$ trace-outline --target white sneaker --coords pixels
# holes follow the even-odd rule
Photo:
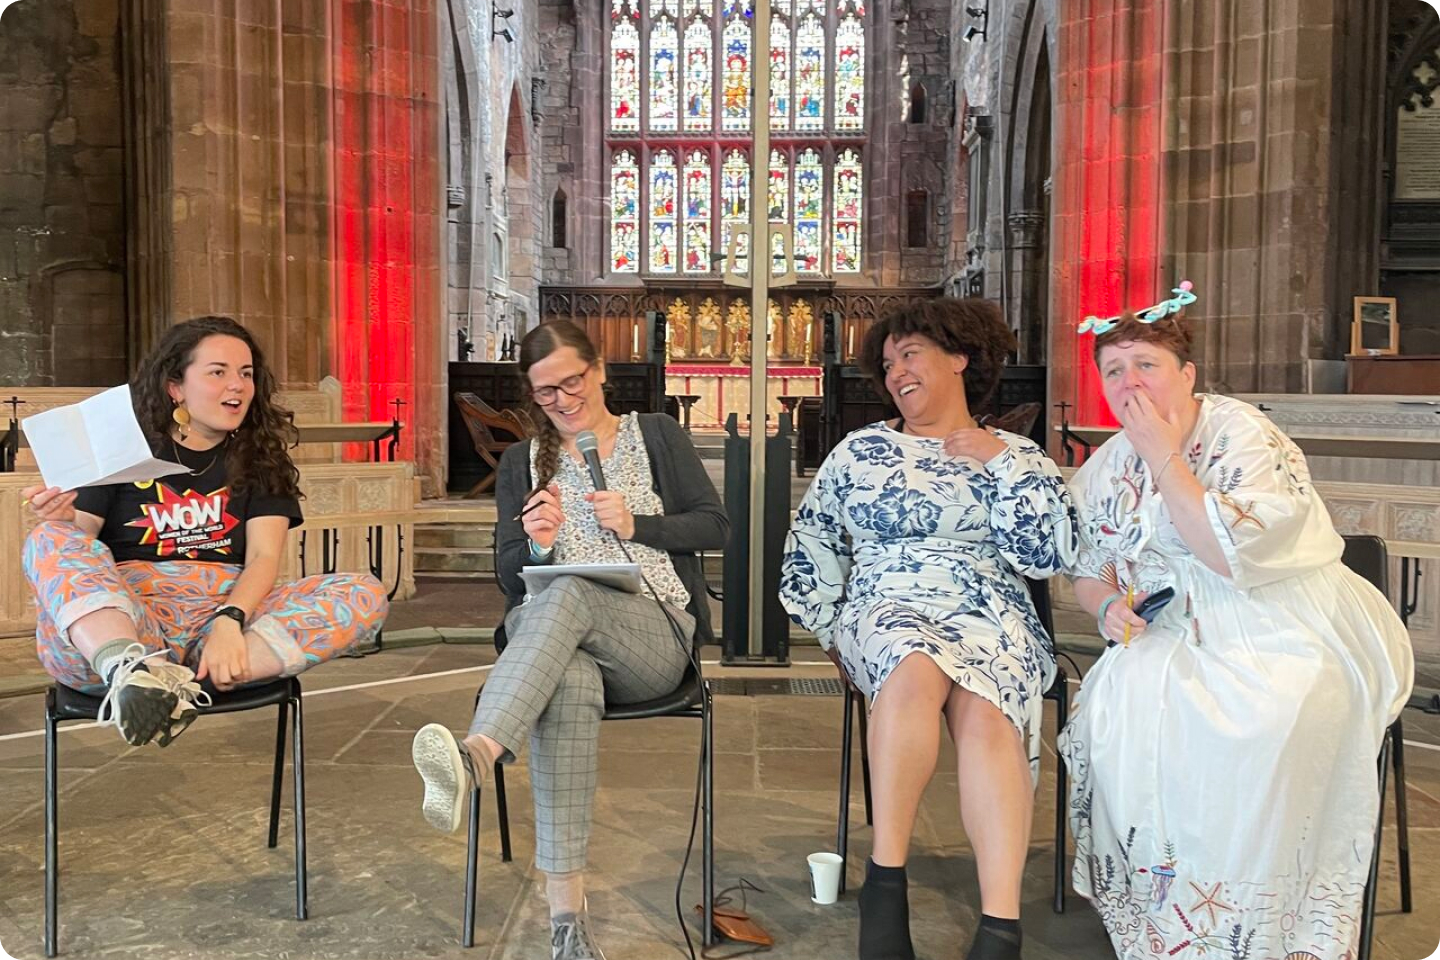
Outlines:
[[[161,676],[161,667],[166,664],[164,650],[147,653],[141,644],[133,643],[124,652],[120,661],[110,673],[108,688],[96,717],[100,724],[114,726],[129,744],[139,746],[150,742],[162,728],[166,728],[178,703],[178,695]]]
[[[588,911],[582,911],[577,914],[567,914],[552,918],[552,960],[605,960],[603,953],[595,942],[588,928]]]
[[[178,698],[164,729],[160,731],[158,741],[159,747],[166,747],[198,717],[198,708],[211,706],[211,697],[195,679],[194,671],[181,664],[166,661],[150,665],[146,668],[159,679]]]
[[[412,747],[412,758],[425,786],[421,809],[426,821],[439,830],[453,833],[458,829],[467,792],[474,779],[468,752],[459,746],[449,729],[441,725],[432,723],[421,728],[415,736]]]

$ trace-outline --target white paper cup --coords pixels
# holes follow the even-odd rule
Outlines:
[[[807,860],[809,864],[812,902],[824,905],[833,904],[837,901],[840,880],[844,867],[844,861],[838,854],[830,852],[817,852],[808,856]]]

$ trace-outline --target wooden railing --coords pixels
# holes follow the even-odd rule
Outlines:
[[[301,486],[307,495],[302,504],[306,524],[290,532],[281,578],[289,579],[330,569],[349,572],[377,572],[396,599],[407,599],[414,595],[413,524],[429,518],[416,516],[414,471],[411,462],[301,464]],[[37,482],[35,473],[0,474],[0,593],[0,638],[33,634],[35,623],[33,599],[20,560],[23,543],[35,521],[30,509],[22,504],[21,490]]]
[[[102,391],[101,387],[25,387],[0,384],[0,434],[6,433],[13,409],[7,402],[13,397],[23,401],[13,411],[20,420],[54,408],[80,402]],[[332,378],[327,378],[314,390],[277,391],[275,399],[280,406],[293,412],[296,424],[331,424],[341,420],[340,384]],[[292,452],[296,462],[333,462],[339,459],[340,444],[327,442],[304,443]],[[28,450],[21,448],[17,458],[17,468],[33,470],[34,460]]]

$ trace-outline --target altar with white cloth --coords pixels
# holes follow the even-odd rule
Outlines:
[[[693,429],[722,429],[730,412],[739,414],[742,427],[750,409],[750,364],[673,363],[666,366],[666,395],[700,397],[691,408],[689,422]],[[821,394],[822,367],[816,365],[767,365],[767,415],[774,421],[783,408],[779,397],[813,397]]]

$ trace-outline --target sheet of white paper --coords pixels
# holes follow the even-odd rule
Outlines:
[[[24,419],[20,424],[46,485],[66,490],[102,484],[145,481],[188,471],[183,465],[155,459],[133,412],[129,386],[123,384],[76,404],[53,409]]]

